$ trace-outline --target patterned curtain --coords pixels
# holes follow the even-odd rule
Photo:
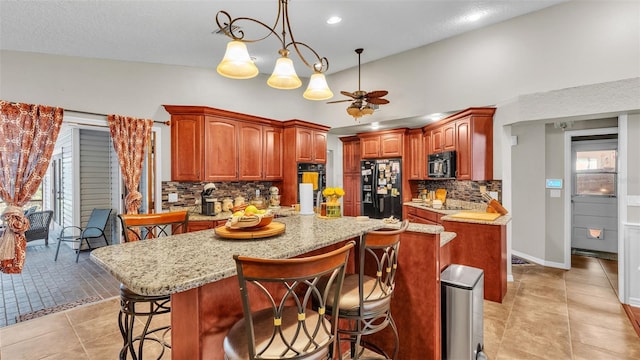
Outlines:
[[[147,119],[141,119],[116,115],[108,115],[108,122],[115,149],[119,159],[120,168],[123,175],[128,193],[125,199],[125,203],[127,214],[137,214],[141,204],[142,196],[138,189],[141,176],[144,154],[144,150],[151,131],[153,120]]]
[[[30,199],[37,190],[48,167],[63,118],[63,109],[48,106],[14,103],[0,100],[0,168],[2,172],[0,176],[0,196],[8,205],[3,215],[6,227],[0,239],[0,271],[9,274],[21,274],[25,259],[26,240],[23,233],[29,228],[29,223],[23,212],[22,206]]]

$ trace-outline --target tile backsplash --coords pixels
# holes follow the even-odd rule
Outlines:
[[[202,191],[207,182],[184,182],[162,181],[162,209],[168,209],[171,207],[191,207],[200,203]],[[237,196],[242,195],[245,199],[250,200],[255,197],[256,190],[260,190],[261,196],[265,197],[269,195],[269,189],[272,185],[272,182],[256,181],[254,182],[215,182],[216,188],[212,195],[218,199],[222,199],[226,197],[234,198]],[[170,193],[176,193],[178,198],[177,202],[168,203],[168,198]]]
[[[486,192],[498,192],[498,202],[502,201],[502,180],[478,181],[450,180],[422,180],[418,182],[418,187],[419,191],[423,189],[434,191],[439,188],[443,188],[447,190],[447,198],[477,203],[479,202],[483,202],[480,190],[480,186],[486,186]],[[414,198],[418,196],[418,194],[413,194]]]

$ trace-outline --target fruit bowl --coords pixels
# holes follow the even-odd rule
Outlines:
[[[256,212],[250,211],[251,209],[249,205],[245,210],[236,212],[233,215],[227,222],[225,225],[226,228],[233,229],[254,229],[264,227],[270,224],[274,217],[273,213],[269,211],[264,212],[256,210]]]

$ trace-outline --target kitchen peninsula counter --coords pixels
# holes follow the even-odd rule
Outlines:
[[[287,258],[313,255],[335,249],[371,230],[399,226],[378,220],[357,221],[352,217],[327,220],[311,216],[296,215],[273,220],[286,224],[285,234],[269,238],[252,240],[230,240],[218,238],[212,229],[144,241],[115,245],[94,250],[90,257],[133,291],[143,294],[171,294],[172,359],[223,359],[222,341],[231,325],[243,316],[233,254],[269,258]],[[442,226],[411,224],[409,230],[403,235],[400,256],[401,269],[397,276],[397,291],[392,304],[402,343],[400,358],[440,359],[440,291],[439,276],[441,268],[440,249],[456,242],[455,234],[443,231]],[[374,340],[384,346],[388,345],[389,337],[385,330]],[[349,267],[353,272],[355,264],[353,252]]]

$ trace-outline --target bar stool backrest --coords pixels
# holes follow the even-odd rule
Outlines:
[[[409,225],[409,220],[404,220],[401,224],[399,229],[390,229],[371,231],[365,235],[363,246],[360,247],[359,258],[359,284],[361,297],[360,300],[360,310],[364,311],[366,302],[376,302],[391,296],[395,286],[395,277],[398,266],[398,256],[401,234],[406,230]],[[365,278],[363,275],[368,275],[375,280],[375,285],[364,288],[363,282]]]
[[[174,212],[147,214],[118,214],[121,222],[125,242],[128,242],[154,238],[187,232],[188,216],[188,211],[178,211]]]
[[[326,312],[326,304],[331,286],[324,288],[317,287],[323,280],[341,289],[350,250],[354,247],[354,242],[349,242],[345,246],[324,254],[302,258],[282,259],[263,259],[235,256],[243,306],[244,318],[234,328],[240,324],[244,327],[245,332],[231,330],[225,341],[225,352],[228,359],[244,358],[253,359],[314,359],[327,358],[337,335],[337,317],[330,317]],[[333,294],[333,303],[339,303],[339,291]],[[239,334],[247,339],[238,340]]]

